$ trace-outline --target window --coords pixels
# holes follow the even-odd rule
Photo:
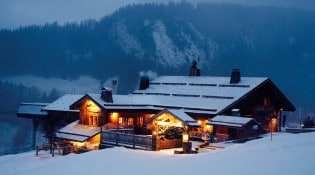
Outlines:
[[[123,118],[121,117],[119,117],[118,121],[118,125],[122,125],[123,123]]]
[[[130,126],[134,125],[134,119],[132,118],[128,118],[127,125]]]
[[[143,117],[139,117],[138,120],[139,127],[140,126],[144,125],[143,124]]]

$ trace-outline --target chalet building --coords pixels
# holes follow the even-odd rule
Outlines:
[[[97,148],[98,144],[106,140],[101,133],[106,130],[128,128],[132,128],[133,134],[146,136],[150,135],[155,136],[164,140],[179,139],[178,133],[185,131],[189,132],[190,138],[200,139],[203,132],[207,131],[212,135],[212,140],[222,141],[232,139],[237,139],[254,136],[271,130],[277,131],[279,121],[281,118],[280,112],[284,111],[294,111],[295,107],[276,86],[269,78],[263,77],[241,77],[239,69],[232,69],[231,76],[225,77],[200,76],[200,71],[197,67],[194,61],[189,72],[189,76],[161,76],[151,81],[146,77],[141,78],[139,89],[127,95],[115,95],[110,88],[103,88],[100,94],[72,95],[68,94],[58,99],[54,102],[42,108],[48,115],[59,116],[69,116],[74,122],[60,129],[55,132],[55,137],[63,140],[68,143],[93,149]],[[172,147],[170,145],[163,147],[161,141],[158,148],[165,148]]]

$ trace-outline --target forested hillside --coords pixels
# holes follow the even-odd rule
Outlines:
[[[302,107],[311,111],[315,106],[315,74],[313,70],[315,63],[315,12],[295,9],[270,7],[248,7],[239,5],[217,4],[202,4],[194,6],[187,3],[171,4],[165,5],[148,4],[140,5],[131,5],[120,9],[111,15],[105,17],[98,21],[92,19],[83,21],[79,23],[69,23],[63,26],[56,23],[40,26],[30,26],[12,30],[0,30],[0,75],[4,77],[9,76],[30,75],[48,78],[61,78],[73,81],[81,75],[89,75],[103,82],[112,77],[118,77],[118,93],[128,93],[134,89],[139,79],[139,72],[153,71],[160,75],[187,75],[191,60],[197,60],[202,75],[208,75],[229,76],[231,69],[236,67],[241,69],[241,76],[265,76],[271,78],[298,108]],[[49,94],[41,95],[37,96],[48,99]]]

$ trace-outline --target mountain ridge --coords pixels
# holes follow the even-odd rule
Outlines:
[[[241,69],[241,74],[245,76],[259,76],[270,77],[290,99],[298,106],[304,106],[309,109],[313,109],[315,90],[314,75],[312,65],[315,65],[315,30],[315,12],[292,9],[272,7],[251,7],[239,5],[219,4],[206,4],[192,5],[188,3],[170,3],[166,4],[153,4],[131,5],[122,8],[98,21],[94,20],[86,20],[79,23],[71,23],[61,26],[57,23],[47,24],[43,26],[30,26],[12,30],[0,30],[0,54],[1,61],[0,72],[2,76],[31,75],[49,78],[60,77],[64,79],[76,79],[81,75],[89,75],[104,82],[111,77],[119,77],[118,93],[128,93],[134,89],[139,79],[139,72],[153,71],[160,75],[188,75],[188,70],[192,60],[197,60],[202,75],[229,76],[230,70],[236,67]]]

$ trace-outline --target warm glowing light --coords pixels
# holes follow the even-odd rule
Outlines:
[[[113,121],[117,121],[119,114],[115,112],[114,111],[111,115],[111,120]]]
[[[123,123],[123,118],[121,117],[119,117],[118,122],[119,125],[122,125]]]
[[[119,118],[118,117],[118,113],[117,112],[113,112],[112,114],[112,118],[115,119]]]
[[[182,142],[184,143],[188,143],[189,141],[189,136],[187,132],[183,132],[182,135]]]
[[[210,133],[214,132],[213,131],[213,125],[205,125],[205,130],[206,130]]]
[[[100,112],[101,109],[92,101],[91,100],[87,100],[86,102],[88,111],[91,112],[96,113]]]
[[[71,142],[73,145],[73,146],[81,148],[81,147],[85,147],[86,146],[86,142],[73,142],[75,141]]]
[[[277,127],[278,121],[276,118],[272,118],[271,121],[271,130],[274,132],[275,131]]]
[[[202,121],[200,120],[196,121],[198,122],[198,124],[202,125]]]
[[[172,126],[179,127],[183,127],[182,123],[180,122],[175,123],[160,121],[158,121],[157,124],[161,126]]]
[[[115,112],[114,112],[110,114],[110,122],[113,123],[118,124],[119,113]]]

